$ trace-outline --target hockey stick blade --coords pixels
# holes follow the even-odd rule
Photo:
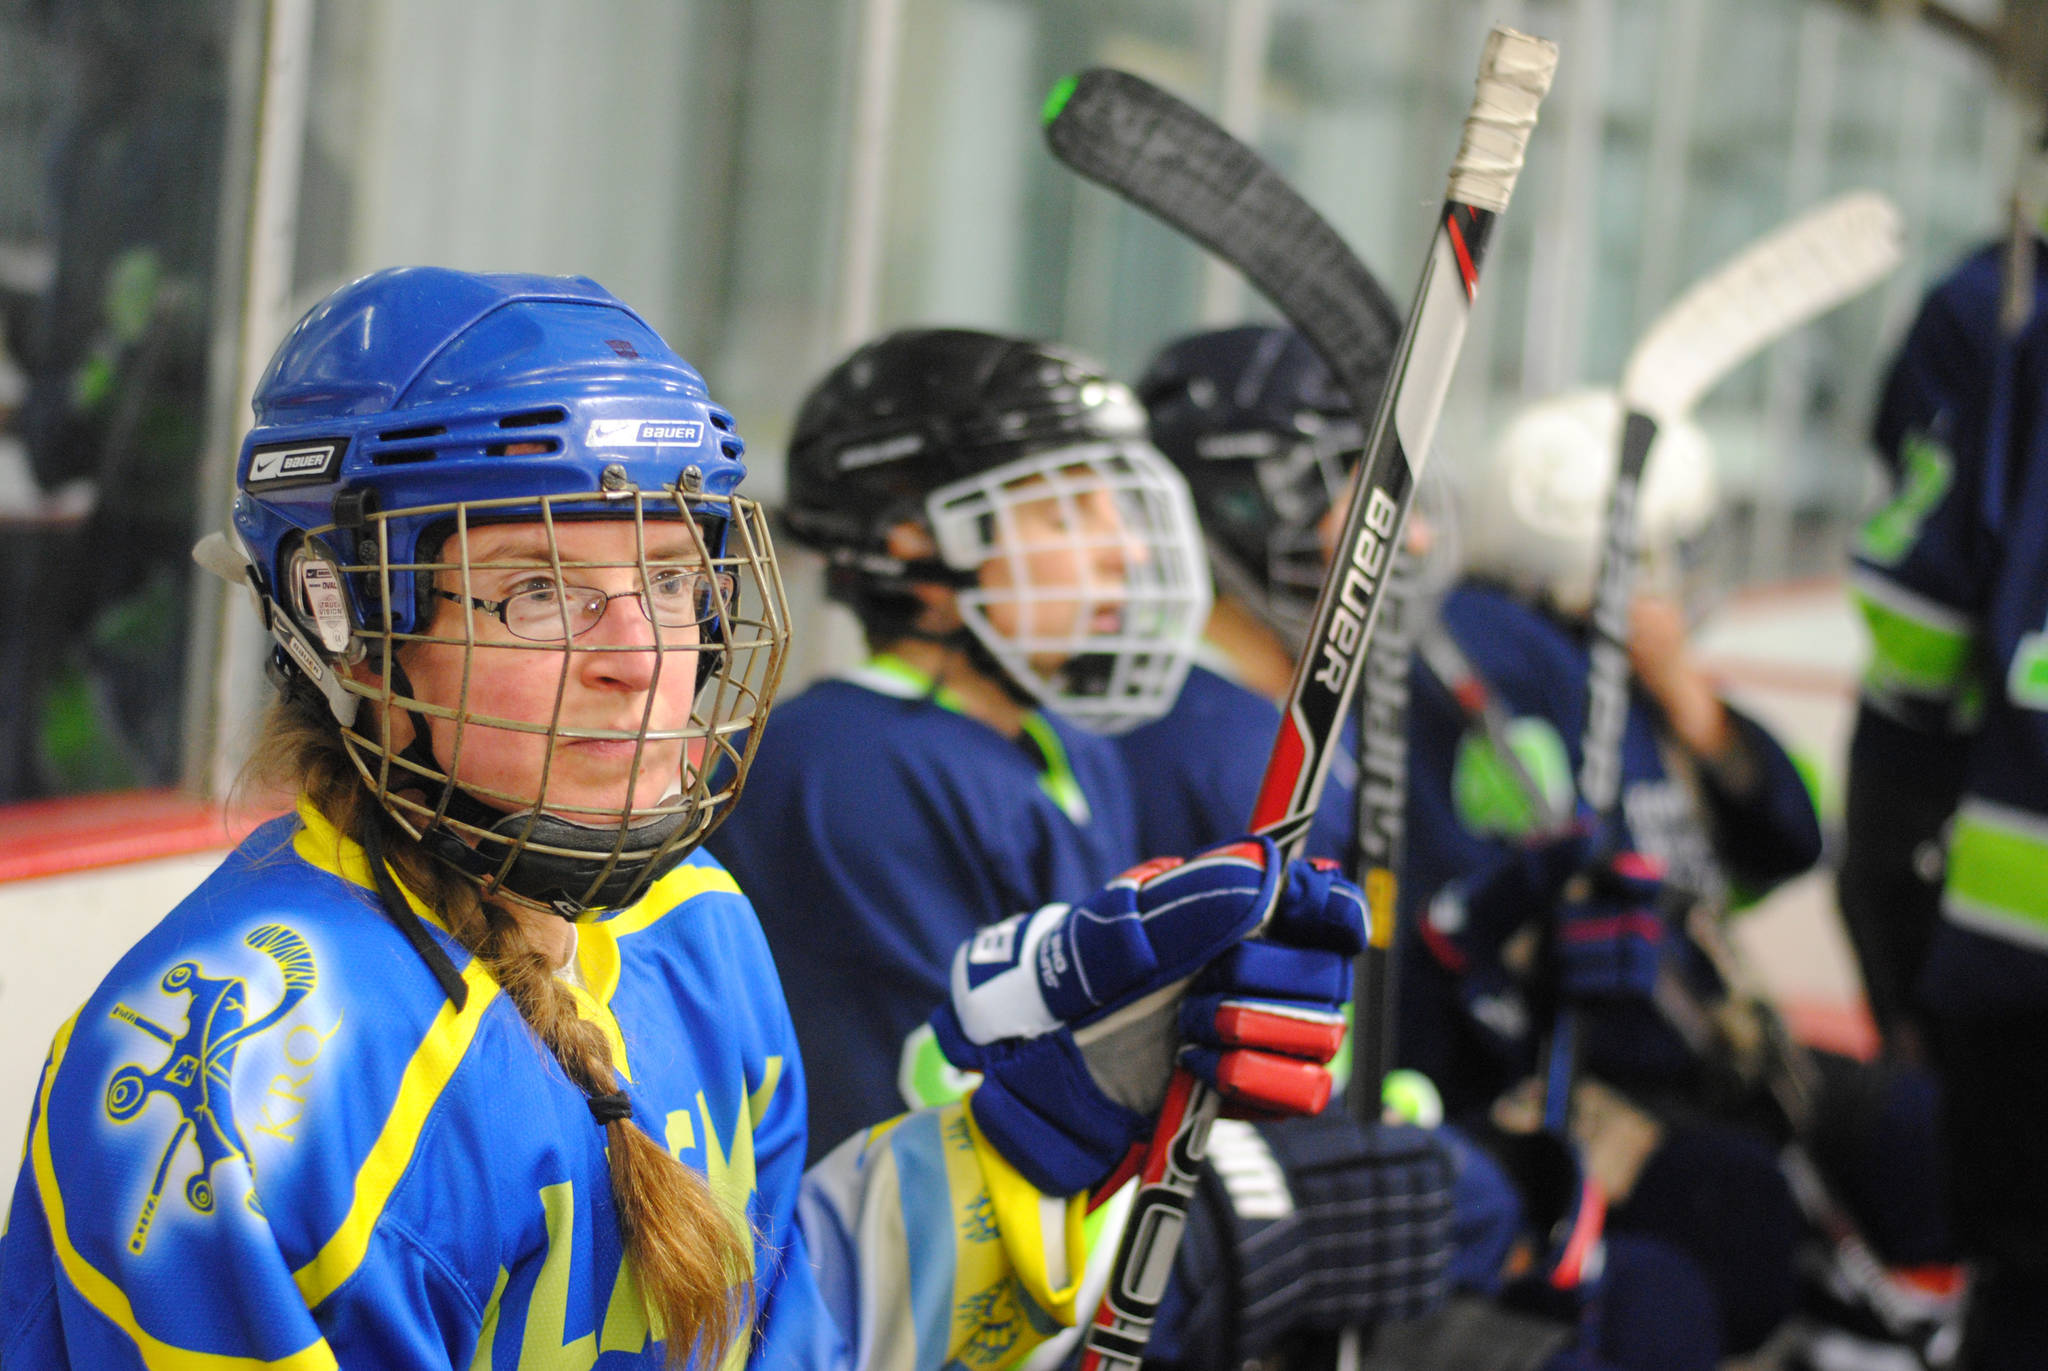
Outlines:
[[[1552,44],[1497,28],[1489,38],[1475,97],[1421,283],[1383,392],[1375,397],[1357,361],[1383,314],[1366,274],[1339,237],[1248,149],[1197,112],[1130,75],[1094,70],[1056,91],[1048,109],[1048,140],[1063,161],[1153,211],[1239,267],[1316,346],[1360,408],[1376,413],[1331,567],[1319,596],[1306,652],[1298,663],[1252,824],[1292,856],[1305,835],[1352,695],[1415,484],[1410,455],[1426,453],[1462,339],[1493,215],[1505,206],[1557,58]],[[1139,1367],[1183,1230],[1197,1172],[1220,1101],[1214,1090],[1183,1068],[1176,1070],[1140,1172],[1140,1183],[1099,1308],[1084,1340],[1082,1371]],[[1249,217],[1254,205],[1275,216],[1271,224]]]
[[[1619,800],[1619,750],[1627,712],[1627,632],[1637,540],[1637,506],[1644,469],[1660,424],[1683,416],[1728,373],[1773,341],[1867,288],[1895,268],[1903,255],[1901,218],[1887,198],[1861,190],[1838,197],[1779,227],[1693,285],[1655,320],[1633,349],[1620,385],[1625,414],[1617,472],[1610,498],[1592,618],[1594,626],[1587,723],[1581,762],[1581,796],[1597,813],[1607,813]]]
[[[1362,413],[1370,413],[1377,401],[1381,377],[1371,363],[1391,352],[1403,319],[1393,300],[1324,218],[1253,151],[1194,108],[1131,73],[1097,67],[1061,83],[1048,103],[1047,141],[1054,154],[1072,169],[1138,205],[1233,266],[1280,310],[1324,359]]]
[[[1883,195],[1863,190],[1842,195],[1771,232],[1692,287],[1656,319],[1633,350],[1622,379],[1621,396],[1628,408],[1666,420],[1684,415],[1729,372],[1777,338],[1857,294],[1890,272],[1903,257],[1903,232],[1899,213]]]

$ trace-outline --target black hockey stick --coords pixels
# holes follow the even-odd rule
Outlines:
[[[1414,487],[1415,465],[1426,455],[1464,333],[1493,218],[1505,208],[1556,59],[1552,44],[1498,28],[1490,35],[1442,214],[1394,364],[1379,400],[1333,564],[1322,589],[1252,819],[1253,830],[1272,836],[1288,854],[1297,851],[1313,818]],[[1129,74],[1097,68],[1061,86],[1047,105],[1047,137],[1055,153],[1072,167],[1154,212],[1231,263],[1273,300],[1320,353],[1363,412],[1373,406],[1364,348],[1369,277],[1337,235],[1257,155],[1188,106]],[[1186,1069],[1175,1070],[1104,1295],[1084,1343],[1082,1371],[1139,1366],[1176,1251],[1219,1097]]]
[[[1358,762],[1353,819],[1358,871],[1369,913],[1369,942],[1361,960],[1359,1001],[1370,1009],[1355,1015],[1354,1051],[1347,1101],[1353,1116],[1366,1125],[1380,1120],[1386,1077],[1391,1068],[1397,982],[1394,970],[1398,877],[1404,849],[1408,781],[1406,720],[1409,700],[1409,670],[1416,639],[1416,617],[1422,572],[1418,558],[1403,549],[1394,556],[1368,649],[1358,707]]]

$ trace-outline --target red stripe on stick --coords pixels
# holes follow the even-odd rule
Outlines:
[[[1476,299],[1477,273],[1456,218],[1455,207],[1446,213],[1445,223],[1459,268],[1463,285],[1469,300]]]
[[[1286,817],[1295,795],[1306,755],[1306,743],[1294,714],[1285,714],[1263,780],[1251,820],[1252,832],[1263,833]]]

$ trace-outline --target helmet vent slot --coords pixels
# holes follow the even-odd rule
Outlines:
[[[522,455],[557,452],[561,450],[561,442],[557,439],[550,437],[524,439],[487,445],[483,448],[486,456]]]
[[[560,407],[549,407],[505,416],[499,420],[498,427],[503,428],[521,428],[560,423],[567,420],[567,411]]]
[[[442,425],[426,425],[382,432],[378,439],[387,442],[397,442],[441,436],[447,431]]]
[[[712,426],[722,432],[732,433],[734,426],[734,422],[731,416],[718,410],[713,409],[707,411]]]
[[[744,452],[744,444],[735,439],[726,439],[721,442],[721,450],[726,457],[737,460],[741,458]]]
[[[383,451],[372,454],[372,463],[377,466],[395,465],[422,462],[434,459],[437,454],[434,448],[413,448],[391,451]]]

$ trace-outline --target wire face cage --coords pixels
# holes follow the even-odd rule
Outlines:
[[[738,797],[788,654],[789,611],[761,506],[741,496],[630,489],[479,500],[368,514],[357,529],[312,529],[292,565],[294,608],[344,660],[341,687],[364,702],[342,739],[366,785],[407,831],[493,892],[505,890],[571,911],[628,904],[704,840]],[[412,561],[393,561],[394,525],[427,526]],[[331,583],[345,577],[373,624],[351,626]],[[336,536],[358,556],[321,569],[326,543]],[[396,616],[393,603],[409,595],[415,612]]]
[[[939,488],[926,503],[942,559],[956,571],[978,572],[978,584],[959,590],[960,611],[968,627],[1013,678],[1048,707],[1092,731],[1118,732],[1164,714],[1181,688],[1211,603],[1204,548],[1185,483],[1166,460],[1140,442],[1086,444],[1046,451]]]

